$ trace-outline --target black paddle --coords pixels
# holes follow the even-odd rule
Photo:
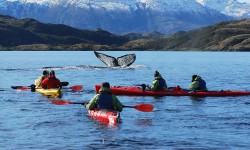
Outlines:
[[[143,93],[144,92],[146,88],[146,84],[137,84],[134,86],[141,86],[142,88]]]
[[[11,86],[12,89],[31,89],[32,85],[28,86]],[[70,83],[65,81],[60,83],[62,83],[62,86],[68,86],[69,84]]]

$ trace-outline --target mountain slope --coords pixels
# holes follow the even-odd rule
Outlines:
[[[121,36],[117,36],[108,32],[104,31],[100,29],[95,31],[80,30],[64,25],[56,24],[58,25],[52,24],[45,24],[37,21],[33,19],[16,19],[12,17],[0,15],[0,43],[3,47],[8,46],[26,45],[35,44],[44,44],[55,45],[59,44],[64,45],[71,45],[80,43],[102,45],[113,45],[113,44],[117,45],[122,44],[128,40]]]
[[[231,19],[231,18],[215,10],[203,6],[194,0],[119,0],[55,0],[51,1],[47,0],[0,0],[0,14],[4,14],[16,17],[17,18],[33,18],[42,22],[57,24],[63,24],[82,29],[88,29],[92,30],[98,28],[117,34],[123,34],[133,32],[137,33],[158,32],[166,34],[173,33],[177,31],[186,31],[191,29],[195,29],[222,21]]]
[[[168,37],[154,40],[150,39],[151,40],[139,40],[131,41],[121,47],[124,49],[132,49],[143,50],[147,49],[156,50],[210,50],[221,51],[219,50],[226,51],[250,51],[250,19],[246,19],[244,20],[238,21],[224,22],[213,25],[196,30],[194,30],[187,32],[178,32]]]
[[[229,16],[231,16],[237,18],[250,18],[250,4],[248,3],[240,3],[236,0],[196,0],[204,6],[218,11]]]
[[[236,51],[250,51],[250,19],[247,19],[239,21],[224,22],[213,25],[195,30],[192,30],[187,32],[181,31],[168,36],[162,34],[157,32],[153,32],[148,34],[142,34],[134,33],[126,34],[123,36],[118,36],[103,30],[99,29],[95,31],[81,30],[64,25],[56,24],[45,24],[32,19],[16,19],[12,17],[0,15],[0,50],[208,50],[229,51],[227,50]]]

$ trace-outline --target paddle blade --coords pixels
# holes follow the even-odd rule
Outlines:
[[[145,112],[151,112],[154,108],[155,107],[151,104],[138,104],[140,105],[132,106],[132,107],[140,111]]]
[[[52,103],[58,105],[63,105],[72,104],[72,102],[64,100],[51,100]]]
[[[17,90],[30,90],[30,88],[28,87],[21,87],[17,88]]]
[[[63,81],[65,82],[61,82],[62,86],[68,86],[69,84],[69,82]]]
[[[83,86],[81,85],[76,85],[69,88],[72,89],[74,91],[79,91],[83,89]]]
[[[131,107],[143,112],[151,112],[154,108],[155,107],[151,104],[138,104],[140,105],[131,106]]]

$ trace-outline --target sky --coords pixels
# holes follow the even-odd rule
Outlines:
[[[250,0],[237,0],[240,2],[246,2],[250,3]]]

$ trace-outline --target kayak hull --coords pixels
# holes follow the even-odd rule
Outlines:
[[[56,88],[54,89],[50,89],[36,88],[36,92],[40,93],[47,96],[54,97],[61,97],[62,96],[62,92],[61,89]]]
[[[90,117],[102,123],[109,125],[116,126],[120,121],[120,112],[118,111],[114,111],[103,109],[99,110],[88,110],[88,113]]]
[[[118,95],[137,96],[184,96],[203,97],[214,97],[233,96],[243,96],[250,95],[250,92],[246,91],[227,90],[215,91],[203,91],[191,92],[186,90],[178,89],[174,89],[163,91],[155,91],[155,92],[148,90],[142,91],[142,89],[138,87],[134,86],[111,86],[110,88],[112,92],[112,94]],[[102,86],[98,84],[94,86],[97,94],[98,92],[101,87]]]

